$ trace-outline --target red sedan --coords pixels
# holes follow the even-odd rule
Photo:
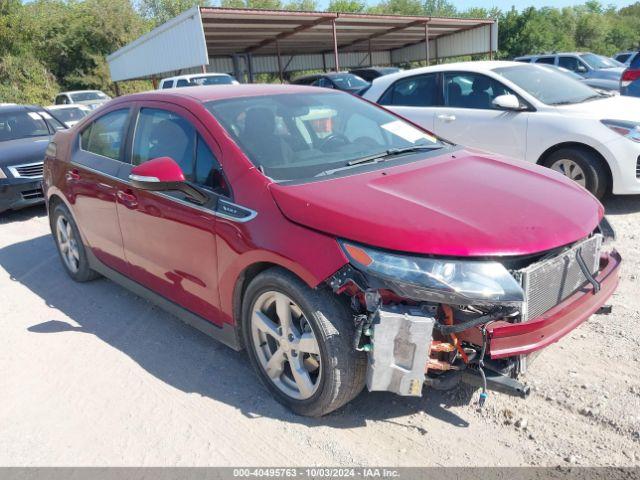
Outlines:
[[[78,282],[104,275],[173,312],[183,320],[236,349],[246,348],[257,373],[274,396],[300,415],[324,415],[353,399],[365,387],[419,397],[424,387],[453,388],[460,380],[482,387],[481,402],[488,388],[524,397],[529,391],[518,379],[532,353],[559,339],[603,306],[617,285],[620,256],[603,247],[613,234],[596,199],[576,184],[549,169],[474,152],[441,140],[392,113],[349,94],[310,87],[237,85],[194,88],[132,95],[113,100],[69,130],[58,132],[47,150],[43,182],[52,231],[66,272]]]

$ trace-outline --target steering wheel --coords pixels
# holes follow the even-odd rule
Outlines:
[[[323,151],[330,150],[340,145],[337,142],[343,143],[341,144],[345,145],[351,142],[345,135],[338,133],[333,133],[328,136],[324,138],[321,142],[317,148]]]

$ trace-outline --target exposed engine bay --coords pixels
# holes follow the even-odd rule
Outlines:
[[[570,309],[558,320],[548,312],[579,296],[598,296],[601,286],[597,278],[606,264],[601,253],[603,242],[613,238],[613,231],[604,218],[602,224],[592,235],[573,244],[525,258],[483,259],[440,259],[424,257],[402,257],[394,253],[379,251],[346,242],[342,245],[351,262],[330,278],[329,284],[337,294],[349,295],[356,329],[352,347],[368,353],[367,387],[371,391],[388,391],[405,396],[421,396],[424,385],[445,391],[463,382],[481,388],[480,405],[485,402],[489,389],[525,398],[530,389],[517,379],[537,351],[565,334],[592,313],[609,313],[601,303],[593,312],[586,311],[579,322],[571,320]],[[492,351],[492,341],[510,327],[520,328],[523,344]],[[539,330],[537,344],[531,345],[531,335]]]

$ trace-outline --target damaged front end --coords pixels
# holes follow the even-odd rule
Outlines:
[[[438,258],[389,252],[346,241],[340,243],[350,262],[328,280],[335,293],[350,295],[356,330],[353,348],[368,352],[369,362],[367,384],[369,390],[382,390],[408,396],[420,396],[424,385],[439,389],[450,389],[462,381],[482,388],[480,403],[484,403],[488,389],[526,398],[530,390],[518,380],[532,354],[565,335],[602,307],[617,286],[620,257],[615,251],[602,253],[603,240],[611,239],[612,231],[604,218],[600,228],[587,238],[567,246],[525,258],[481,259]]]

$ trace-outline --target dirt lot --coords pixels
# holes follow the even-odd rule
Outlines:
[[[464,390],[449,394],[428,391],[423,399],[405,399],[388,394],[362,394],[356,401],[332,415],[316,420],[297,417],[273,401],[254,375],[244,354],[229,350],[104,278],[85,285],[74,284],[62,271],[42,208],[0,216],[0,301],[3,332],[0,341],[0,465],[390,465],[640,465],[640,197],[621,197],[605,201],[611,221],[618,233],[617,246],[625,260],[621,286],[613,299],[614,314],[594,317],[563,340],[547,349],[534,363],[526,379],[534,391],[526,401],[491,393],[483,412],[476,408],[477,393]]]

